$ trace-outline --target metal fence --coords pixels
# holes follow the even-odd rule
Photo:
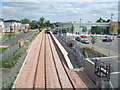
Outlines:
[[[60,38],[65,42],[66,42],[66,43],[69,47],[71,42],[72,43],[72,47],[70,48],[74,51],[74,55],[76,55],[78,59],[82,66],[83,64],[84,66],[84,62],[85,58],[83,54],[84,51],[82,46],[81,46],[73,40],[72,40],[67,37],[63,35],[59,35]]]
[[[11,47],[7,50],[4,52],[0,54],[1,57],[2,55],[2,61],[7,59],[15,53],[15,51],[19,49],[20,47],[20,43],[19,43],[15,44],[15,45]],[[31,34],[24,39],[23,40],[23,41],[25,45],[27,40],[29,40],[30,41],[35,34],[36,33],[33,33]],[[27,44],[28,45],[29,45],[29,41]]]
[[[2,54],[2,60],[6,60],[7,59],[14,54],[15,51],[20,47],[18,42],[17,44],[11,47],[6,51],[4,53],[0,53]]]
[[[108,80],[107,82],[106,77],[98,77],[95,75],[95,71],[93,70],[95,70],[95,66],[94,61],[90,60],[93,58],[88,58],[84,57],[89,55],[89,53],[87,53],[87,52],[83,50],[82,46],[75,41],[70,39],[64,35],[60,34],[62,35],[59,35],[59,39],[60,38],[69,46],[70,43],[72,43],[72,45],[71,49],[75,50],[74,51],[75,56],[76,55],[78,59],[81,63],[81,64],[84,68],[85,73],[89,76],[89,78],[100,88],[104,88],[102,89],[109,88],[116,88],[120,87],[120,82],[119,84],[120,80],[120,74],[117,70],[120,68],[118,63],[115,62],[118,61],[118,57],[113,57],[115,56],[111,57],[100,57],[102,62],[103,61],[106,63],[111,62],[112,68],[110,70],[112,71],[110,75],[110,80]],[[96,57],[96,55],[93,55],[93,57]],[[90,55],[92,55],[91,53]]]

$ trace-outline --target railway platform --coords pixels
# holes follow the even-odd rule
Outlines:
[[[84,72],[83,70],[79,69],[74,69],[72,64],[67,56],[67,52],[65,50],[59,42],[54,36],[52,33],[46,33],[44,29],[36,38],[32,43],[27,56],[16,79],[14,83],[13,88],[19,89],[23,88],[27,89],[28,88],[32,90],[43,89],[72,89],[70,90],[77,89],[82,89],[97,88],[94,83],[90,80]]]

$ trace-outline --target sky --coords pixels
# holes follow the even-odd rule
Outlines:
[[[15,0],[2,0],[2,2],[0,2],[0,14],[1,12],[0,18],[2,18],[5,20],[11,19],[20,20],[26,18],[30,19],[31,20],[37,20],[41,17],[43,17],[47,20],[49,20],[52,22],[71,22],[75,21],[79,22],[81,18],[82,23],[83,22],[91,21],[94,22],[100,18],[100,17],[106,20],[109,19],[110,19],[111,13],[115,15],[113,15],[113,20],[116,21],[118,20],[118,4],[119,0],[87,0],[85,3],[85,0],[50,0]]]

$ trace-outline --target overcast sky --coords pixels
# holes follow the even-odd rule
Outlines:
[[[114,14],[113,19],[115,21],[119,20],[118,19],[118,1],[120,0],[87,0],[87,2],[83,2],[86,0],[59,0],[59,3],[58,0],[23,0],[2,0],[2,2],[0,4],[1,5],[0,9],[0,13],[2,13],[0,17],[1,17],[6,20],[9,19],[21,20],[22,19],[27,18],[31,20],[37,20],[41,17],[45,17],[46,20],[50,20],[52,22],[63,22],[80,21],[78,20],[82,19],[82,22],[93,21],[93,22],[100,18],[101,16],[104,19],[110,19],[111,12],[112,13]]]

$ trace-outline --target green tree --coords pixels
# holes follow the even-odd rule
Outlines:
[[[118,34],[120,34],[120,28],[118,28]]]
[[[103,19],[101,17],[95,22],[107,22],[107,21]]]
[[[45,23],[45,26],[50,27],[50,21],[48,19]]]
[[[45,22],[45,18],[43,17],[41,17],[38,22],[42,27],[44,23]]]
[[[70,29],[70,32],[74,33],[74,30],[75,28],[73,24]]]
[[[31,29],[39,28],[38,27],[38,22],[36,20],[32,20],[30,23]]]
[[[24,23],[30,23],[30,20],[25,18],[26,19],[22,19],[21,22]]]
[[[101,33],[101,29],[98,25],[96,28],[96,33],[99,34]]]
[[[55,27],[63,27],[63,24],[61,22],[58,22],[54,23]]]
[[[98,41],[96,40],[98,39],[93,36],[91,36],[91,39],[92,47],[94,50],[93,45]]]
[[[105,22],[110,22],[112,20],[109,19]]]
[[[87,27],[86,27],[82,29],[82,32],[85,33],[87,32]]]
[[[111,26],[111,30],[113,31],[111,31],[113,34],[114,30],[114,26]]]
[[[9,33],[8,35],[8,39],[9,37],[11,40],[12,36],[12,33]]]

